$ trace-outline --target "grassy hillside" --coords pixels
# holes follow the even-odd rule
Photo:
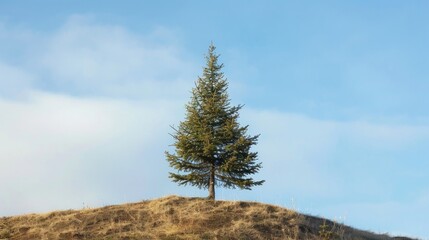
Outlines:
[[[386,235],[379,235],[346,227],[324,219],[303,215],[287,209],[271,205],[252,202],[226,201],[211,201],[199,198],[187,198],[175,196],[171,196],[149,201],[91,209],[61,211],[44,214],[34,214],[0,218],[0,239],[173,239],[322,239],[322,235],[327,239],[408,239],[406,238],[393,238]]]

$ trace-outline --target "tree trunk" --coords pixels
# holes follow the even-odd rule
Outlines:
[[[209,186],[209,194],[208,199],[213,200],[215,200],[215,168],[213,165],[210,171]]]

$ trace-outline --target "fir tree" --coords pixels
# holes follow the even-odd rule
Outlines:
[[[251,152],[251,146],[256,144],[259,136],[250,136],[246,134],[248,126],[241,127],[238,122],[239,112],[243,105],[231,106],[227,91],[228,83],[221,70],[224,64],[218,64],[218,57],[215,53],[215,48],[212,43],[205,60],[207,64],[203,71],[202,77],[199,77],[192,91],[191,101],[186,106],[186,119],[180,123],[178,128],[173,128],[175,132],[173,133],[175,154],[166,153],[166,157],[171,167],[178,169],[177,173],[170,173],[170,178],[181,186],[188,184],[209,190],[209,199],[215,199],[215,186],[220,186],[228,188],[237,188],[250,190],[252,186],[261,185],[264,181],[256,181],[247,176],[257,173],[261,167],[261,163],[257,163],[257,152]]]

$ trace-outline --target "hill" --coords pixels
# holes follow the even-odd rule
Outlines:
[[[0,239],[157,239],[295,239],[381,239],[410,239],[402,237],[392,237],[354,229],[325,219],[301,214],[281,207],[253,202],[227,201],[212,201],[200,198],[187,198],[175,196],[169,196],[159,199],[127,204],[110,206],[94,209],[58,211],[45,214],[33,214],[0,218]]]

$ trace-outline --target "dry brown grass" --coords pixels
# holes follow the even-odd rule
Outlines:
[[[318,239],[318,226],[311,222],[312,217],[301,215],[294,211],[271,205],[252,202],[220,201],[215,202],[199,198],[187,198],[175,196],[170,196],[159,199],[135,203],[105,207],[96,209],[86,209],[78,211],[71,210],[55,212],[44,214],[33,214],[20,216],[0,218],[0,239],[149,239],[283,239]],[[372,239],[389,239],[387,238],[368,238]]]
[[[0,238],[13,239],[267,239],[295,239],[298,228],[297,224],[298,214],[292,211],[274,206],[248,202],[211,201],[199,198],[186,198],[175,196],[170,196],[160,199],[129,204],[105,207],[97,209],[88,209],[77,211],[66,211],[1,218],[0,223]]]

